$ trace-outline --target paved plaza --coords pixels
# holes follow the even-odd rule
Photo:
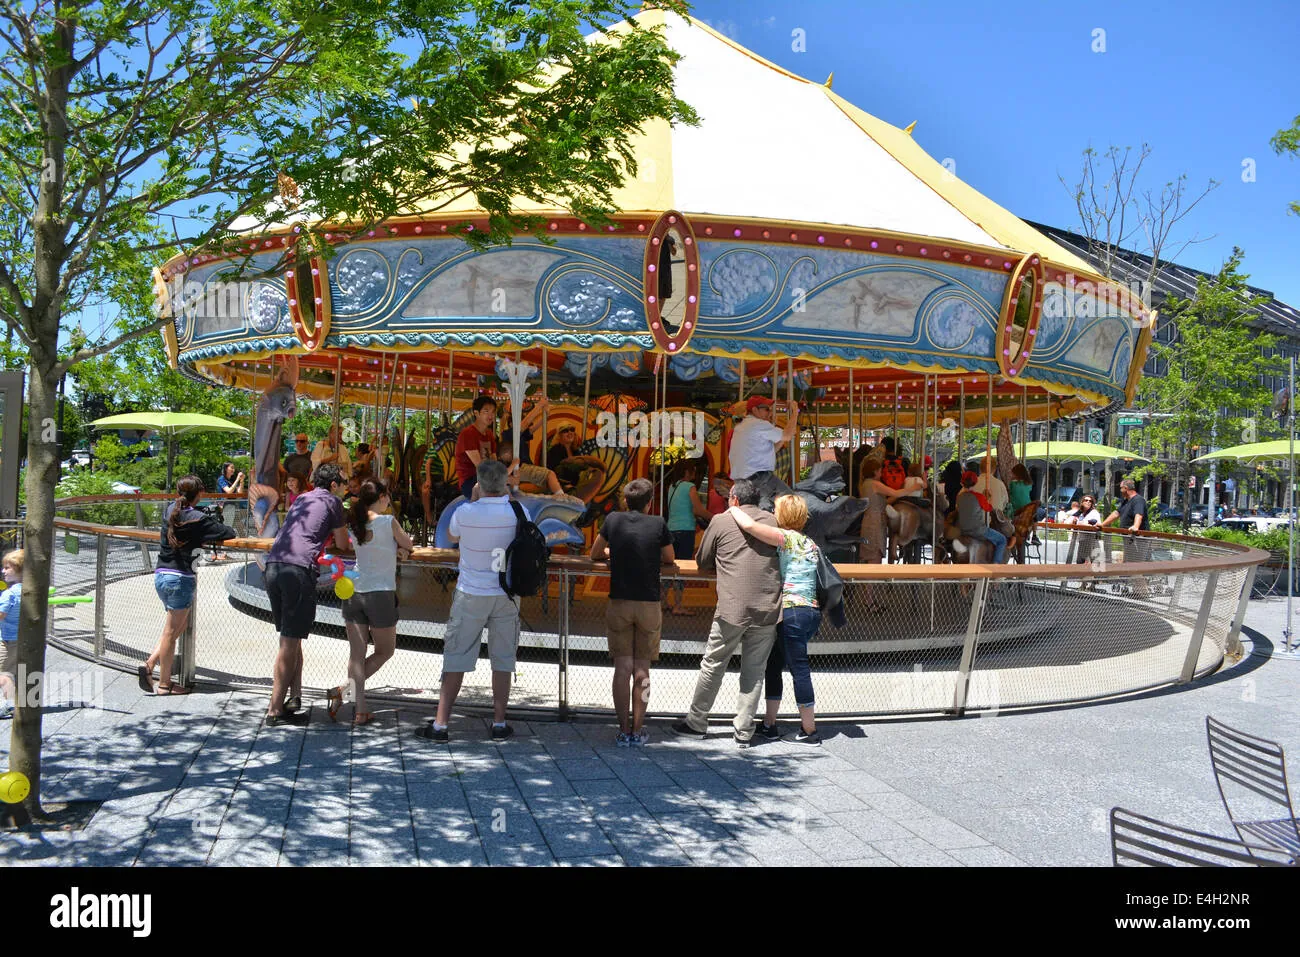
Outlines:
[[[360,729],[330,721],[322,703],[313,705],[307,727],[263,727],[264,695],[205,689],[179,699],[143,695],[131,676],[49,650],[49,671],[58,672],[45,721],[46,801],[104,801],[84,830],[0,834],[0,858],[6,863],[105,865],[508,865],[810,865],[929,866],[1108,865],[1108,811],[1116,805],[1217,833],[1231,832],[1210,769],[1203,726],[1207,713],[1300,753],[1300,662],[1267,657],[1282,641],[1284,599],[1252,601],[1247,618],[1247,657],[1192,687],[1078,707],[956,719],[823,723],[820,750],[775,741],[739,751],[724,724],[705,743],[677,739],[657,720],[647,749],[616,750],[611,721],[515,721],[516,739],[494,745],[481,717],[456,717],[451,745],[434,745],[413,735],[428,712],[380,710],[378,722]]]

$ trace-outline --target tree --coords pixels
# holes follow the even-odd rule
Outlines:
[[[1083,234],[1088,238],[1089,257],[1104,278],[1124,284],[1139,282],[1144,305],[1150,310],[1154,288],[1166,261],[1171,261],[1200,239],[1193,236],[1179,243],[1174,251],[1166,252],[1175,228],[1219,183],[1212,178],[1195,198],[1188,195],[1186,173],[1164,184],[1159,193],[1139,186],[1142,167],[1153,150],[1145,142],[1133,157],[1133,148],[1112,145],[1101,155],[1091,147],[1085,148],[1079,182],[1072,188],[1059,178],[1076,202]],[[1105,461],[1104,496],[1112,494],[1112,460]],[[1106,444],[1117,445],[1116,420],[1112,415]]]
[[[1165,307],[1175,319],[1177,333],[1172,343],[1153,343],[1154,356],[1167,363],[1166,375],[1144,377],[1138,386],[1141,400],[1154,414],[1143,429],[1152,446],[1176,464],[1175,485],[1181,486],[1184,474],[1192,475],[1190,461],[1227,435],[1240,435],[1245,417],[1265,418],[1272,396],[1259,377],[1277,371],[1277,360],[1265,356],[1278,339],[1251,326],[1255,311],[1267,299],[1251,296],[1246,284],[1248,276],[1238,271],[1244,253],[1236,248],[1215,278],[1200,277],[1195,295],[1189,300],[1167,299]],[[1136,479],[1151,474],[1164,474],[1165,465],[1156,462],[1133,471]],[[1188,521],[1191,509],[1184,509],[1184,525]]]
[[[1293,121],[1291,126],[1278,131],[1270,140],[1270,145],[1278,155],[1288,154],[1293,158],[1300,156],[1300,114]],[[1296,201],[1289,204],[1289,213],[1300,216],[1300,201]]]
[[[28,674],[43,672],[54,492],[60,474],[54,432],[56,385],[66,371],[163,326],[152,310],[150,270],[175,252],[234,249],[241,215],[271,227],[297,219],[301,232],[272,270],[329,252],[320,222],[345,222],[360,232],[397,213],[441,207],[468,194],[488,213],[488,229],[459,231],[470,244],[482,245],[543,224],[511,213],[517,197],[554,203],[598,224],[612,205],[613,190],[637,170],[630,139],[649,119],[694,122],[694,113],[672,95],[673,54],[658,31],[632,25],[614,42],[589,42],[583,31],[638,12],[634,0],[333,0],[156,0],[142,5],[124,0],[0,0],[0,317],[27,352],[29,384],[26,544],[28,555],[17,659]],[[40,816],[40,705],[19,707],[12,731],[11,767],[30,778],[29,812]],[[112,329],[87,334],[70,317],[107,301],[119,310]],[[660,0],[659,7],[685,12],[683,0]]]

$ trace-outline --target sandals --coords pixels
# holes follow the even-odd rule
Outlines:
[[[328,713],[331,720],[336,721],[337,715],[343,704],[343,688],[339,686],[327,690]]]
[[[375,717],[373,713],[366,711],[359,711],[355,713],[353,720],[353,727],[359,727],[371,723]]]
[[[286,714],[294,714],[298,712],[302,709],[301,696],[294,696],[286,699],[283,706],[283,712]]]
[[[190,689],[182,685],[175,684],[169,685],[159,685],[155,693],[156,696],[172,696],[187,695],[191,693]]]
[[[138,683],[141,690],[147,693],[154,693],[155,691],[151,675],[151,669],[144,665],[140,665],[137,670],[138,676]]]

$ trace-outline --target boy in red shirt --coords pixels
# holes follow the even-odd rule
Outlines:
[[[462,430],[458,437],[455,452],[455,465],[462,496],[469,499],[477,482],[476,470],[481,462],[495,458],[498,443],[494,428],[497,406],[495,400],[486,395],[480,395],[474,401],[472,407],[475,417],[473,423]]]

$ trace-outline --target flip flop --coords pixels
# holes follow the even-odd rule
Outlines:
[[[366,711],[361,712],[356,712],[353,719],[353,727],[366,725],[373,721],[375,717],[373,713]]]
[[[191,693],[190,689],[180,685],[173,684],[169,686],[159,686],[155,693],[156,696],[170,696],[187,695]]]
[[[155,689],[152,681],[150,669],[143,665],[137,668],[139,688],[148,693],[154,693]]]

